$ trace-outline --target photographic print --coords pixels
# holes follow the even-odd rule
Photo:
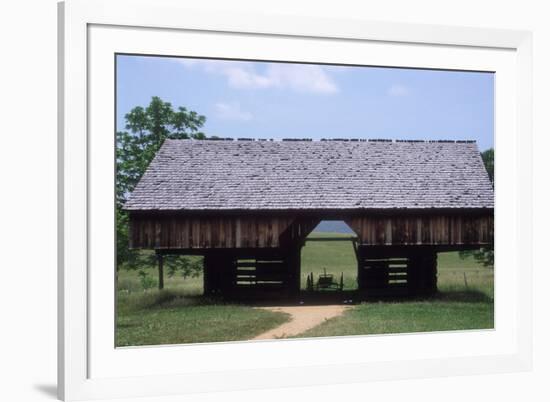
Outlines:
[[[116,55],[116,347],[134,346],[490,329],[494,328],[494,248],[493,244],[494,186],[494,73],[482,72],[132,55]]]

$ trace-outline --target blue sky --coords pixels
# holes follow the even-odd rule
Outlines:
[[[202,132],[223,137],[279,138],[377,138],[400,139],[467,139],[476,140],[481,151],[493,147],[494,75],[490,73],[295,64],[287,63],[252,62],[133,56],[118,56],[117,61],[117,127],[124,130],[124,115],[135,106],[147,106],[152,96],[158,96],[176,107],[182,106],[208,117]]]

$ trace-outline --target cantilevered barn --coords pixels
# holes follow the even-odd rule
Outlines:
[[[162,255],[187,254],[204,255],[204,292],[233,296],[248,294],[296,296],[300,290],[300,254],[307,236],[321,220],[344,220],[356,233],[357,278],[359,291],[366,296],[392,294],[398,291],[411,295],[431,295],[437,288],[437,252],[478,248],[492,243],[494,198],[492,185],[474,141],[391,141],[387,140],[267,141],[166,140],[125,205],[130,217],[130,246],[135,249],[155,249],[162,267]]]

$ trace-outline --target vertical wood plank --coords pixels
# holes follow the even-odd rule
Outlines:
[[[385,221],[384,226],[385,224],[385,244],[392,244],[392,225],[393,223],[391,218],[387,218]]]
[[[242,247],[242,239],[241,224],[241,220],[242,219],[238,218],[236,220],[236,238],[235,243],[237,248],[238,248]]]
[[[274,247],[278,247],[279,245],[280,230],[279,219],[275,217],[272,221],[272,237],[273,235],[272,242],[272,246]]]

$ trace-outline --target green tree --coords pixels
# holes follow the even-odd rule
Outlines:
[[[165,139],[205,139],[206,135],[198,130],[203,126],[206,120],[205,116],[200,115],[183,107],[174,110],[171,104],[163,101],[158,97],[153,97],[149,105],[145,108],[138,106],[125,115],[126,125],[126,131],[117,132],[117,173],[116,188],[117,204],[122,206],[128,195],[134,188],[159,149],[163,143]]]
[[[206,139],[205,134],[200,131],[206,120],[205,116],[200,115],[183,107],[174,108],[169,102],[165,102],[158,97],[153,97],[147,107],[137,106],[125,115],[125,130],[116,133],[116,214],[117,252],[117,269],[122,266],[132,269],[153,265],[156,260],[154,254],[138,253],[129,249],[128,244],[128,213],[122,209],[128,196],[132,192],[152,160],[166,139]],[[179,271],[185,276],[191,275],[200,269],[200,264],[182,257],[173,257],[166,260],[168,272],[172,274]]]
[[[461,258],[465,258],[468,256],[473,256],[476,260],[482,264],[487,267],[494,267],[494,244],[491,244],[478,250],[474,250],[462,251],[460,253]],[[489,177],[494,187],[494,150],[495,149],[491,148],[481,153],[481,156]]]
[[[494,182],[494,150],[495,149],[491,148],[481,153],[481,156],[488,174],[490,179],[493,184]]]

